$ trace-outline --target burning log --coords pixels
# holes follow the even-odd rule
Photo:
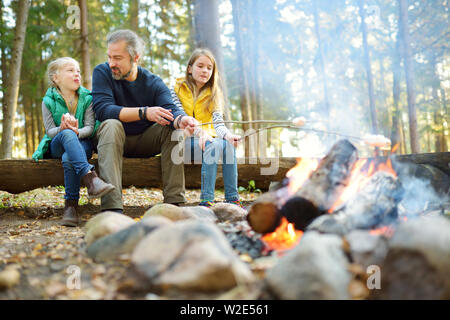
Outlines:
[[[247,219],[250,225],[256,232],[263,233],[273,232],[280,223],[281,216],[285,216],[289,222],[294,223],[296,230],[305,230],[309,223],[319,216],[327,212],[337,200],[342,191],[345,187],[357,158],[357,149],[347,140],[341,140],[336,143],[325,157],[320,162],[317,168],[310,176],[299,190],[291,197],[286,202],[286,195],[288,192],[288,187],[267,193],[255,202],[250,209]]]
[[[252,205],[247,216],[247,220],[249,224],[255,232],[262,233],[267,233],[275,231],[275,230],[280,223],[281,218],[281,214],[277,205],[280,199],[276,196],[276,192],[269,192],[260,196]]]
[[[314,230],[325,233],[332,233],[341,235],[345,235],[352,230],[359,229],[371,229],[376,227],[381,223],[385,223],[392,222],[387,219],[396,219],[397,215],[397,204],[401,201],[402,193],[402,189],[400,181],[391,174],[383,171],[379,171],[372,176],[364,187],[352,197],[342,209],[337,210],[335,214],[322,216],[316,219],[309,225],[308,230]]]

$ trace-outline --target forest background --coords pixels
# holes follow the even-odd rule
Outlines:
[[[91,89],[92,68],[106,61],[106,35],[113,30],[124,28],[135,30],[147,43],[141,65],[162,78],[169,87],[183,74],[189,56],[196,47],[208,47],[215,53],[222,76],[222,85],[226,98],[225,118],[235,120],[289,120],[303,115],[308,121],[303,131],[274,127],[264,138],[264,147],[257,151],[241,146],[237,154],[249,156],[252,152],[272,156],[320,156],[339,137],[329,132],[361,138],[367,133],[384,135],[392,139],[392,146],[398,145],[397,153],[441,152],[448,151],[449,137],[450,58],[448,49],[450,33],[448,0],[332,0],[128,0],[122,1],[100,0],[85,1],[53,0],[0,1],[0,67],[1,141],[0,158],[30,158],[44,134],[41,108],[42,98],[47,90],[46,67],[51,60],[64,56],[71,56],[80,62],[84,86]],[[237,134],[263,128],[265,124],[235,124],[230,126]]]

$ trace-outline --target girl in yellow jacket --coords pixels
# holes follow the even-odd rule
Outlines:
[[[186,71],[185,77],[177,79],[172,92],[172,97],[176,105],[181,106],[188,115],[193,117],[201,123],[214,122],[212,124],[197,127],[192,138],[186,140],[185,153],[190,154],[194,161],[202,158],[201,181],[201,197],[200,205],[209,207],[213,205],[217,169],[219,158],[222,158],[223,176],[226,202],[232,203],[242,206],[239,197],[237,186],[237,165],[235,149],[242,137],[232,134],[226,127],[223,122],[222,112],[223,98],[219,85],[219,76],[215,59],[212,53],[207,49],[196,49],[189,60]]]

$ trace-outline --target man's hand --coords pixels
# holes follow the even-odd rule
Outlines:
[[[195,128],[199,123],[195,118],[188,116],[182,116],[181,120],[180,120],[178,125],[178,129],[186,129],[186,130],[191,136],[194,132]]]
[[[169,125],[171,121],[175,120],[174,119],[172,114],[170,110],[160,107],[157,106],[153,107],[148,107],[146,112],[147,118],[150,121],[155,122],[163,126]]]
[[[241,136],[232,134],[227,134],[225,138],[228,142],[229,142],[235,147],[237,147],[242,138]]]

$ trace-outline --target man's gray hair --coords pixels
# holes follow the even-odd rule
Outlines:
[[[112,32],[107,35],[107,46],[111,43],[115,43],[122,40],[126,42],[127,46],[127,50],[132,59],[137,55],[142,57],[144,50],[145,46],[144,42],[136,33],[131,30],[123,29],[124,30],[119,30]]]

